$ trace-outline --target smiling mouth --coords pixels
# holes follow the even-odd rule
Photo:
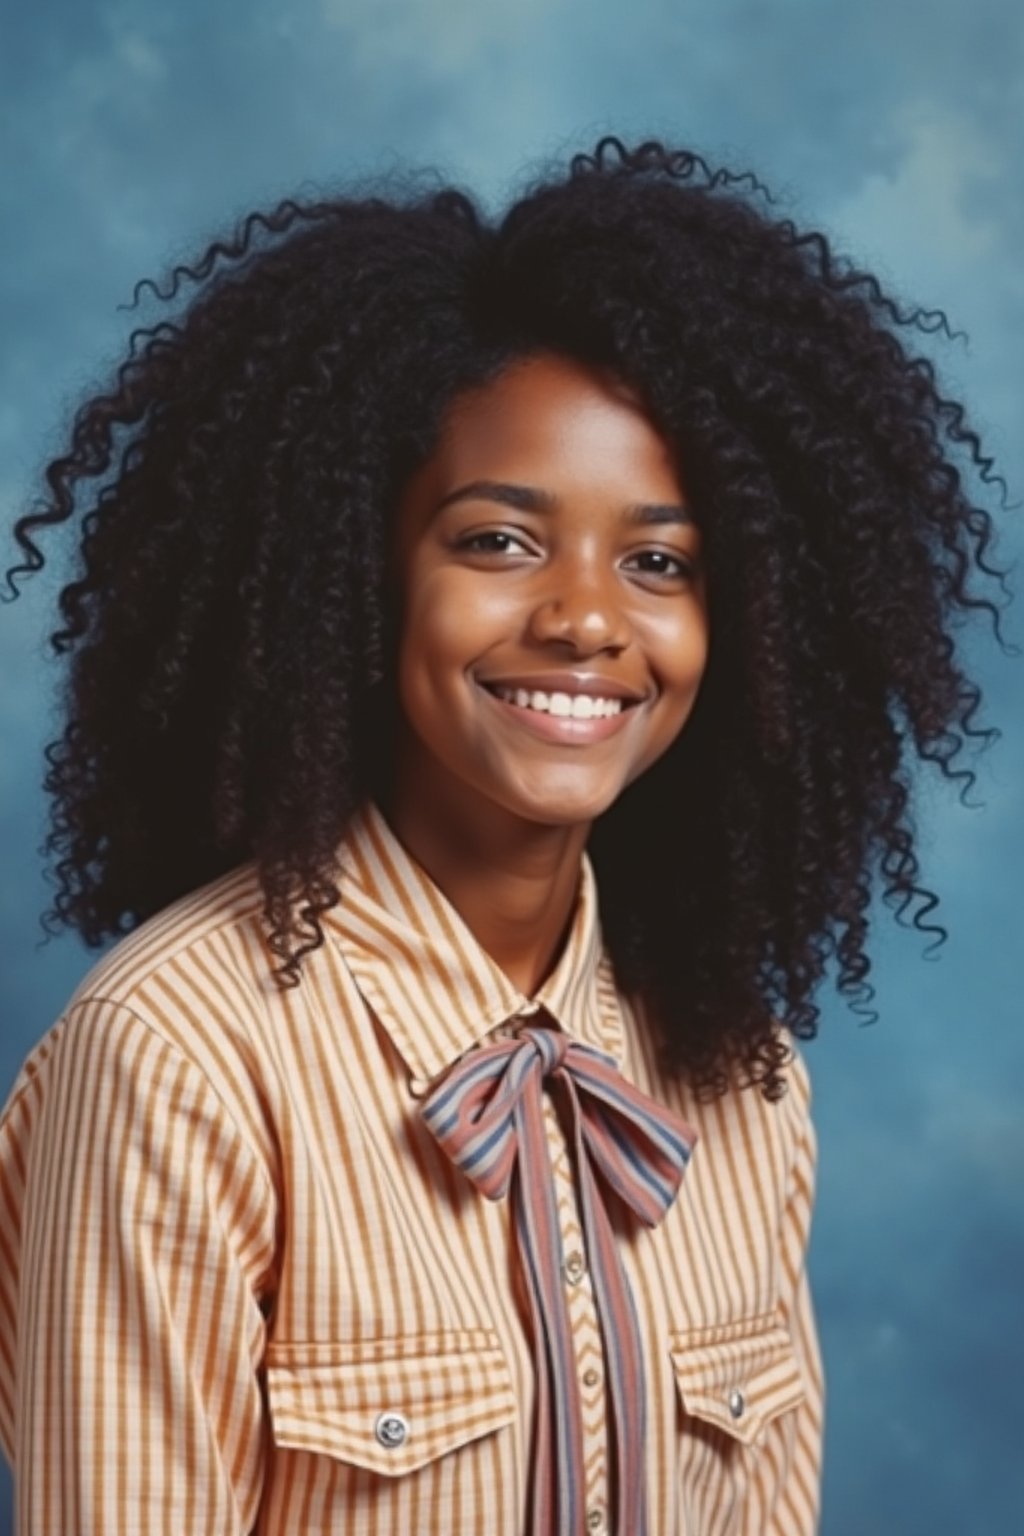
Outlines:
[[[530,690],[484,683],[483,688],[503,702],[521,709],[559,719],[586,720],[613,718],[632,706],[632,702],[619,697],[606,697],[557,691]]]
[[[570,749],[583,749],[600,743],[626,729],[638,703],[643,701],[617,697],[551,692],[480,683],[481,689],[510,724],[538,740]]]

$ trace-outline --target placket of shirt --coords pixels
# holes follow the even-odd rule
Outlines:
[[[600,1325],[587,1257],[572,1155],[550,1089],[545,1083],[542,1104],[557,1205],[562,1257],[562,1269],[581,1406],[585,1479],[585,1500],[588,1528],[599,1532],[608,1528],[608,1468],[606,1370]],[[495,1034],[512,1033],[516,1025],[501,1027]]]
[[[590,1527],[601,1530],[604,1521],[596,1517],[607,1510],[607,1416],[605,1396],[605,1368],[601,1335],[582,1229],[571,1156],[550,1094],[545,1090],[543,1106],[557,1199],[562,1250],[562,1270],[566,1292],[582,1412],[585,1481],[585,1499]]]

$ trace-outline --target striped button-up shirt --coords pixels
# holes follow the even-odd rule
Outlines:
[[[526,1529],[535,1389],[530,1323],[509,1199],[487,1200],[445,1156],[418,1113],[426,1088],[466,1051],[513,1028],[539,1006],[564,1031],[612,1056],[627,1079],[688,1121],[700,1136],[675,1205],[653,1231],[611,1210],[645,1349],[648,1527],[655,1536],[803,1536],[816,1530],[822,1407],[820,1365],[804,1262],[812,1203],[815,1147],[804,1066],[795,1054],[780,1103],[739,1087],[708,1103],[660,1070],[641,1009],[618,993],[599,929],[593,870],[584,856],[574,923],[557,967],[532,999],[517,990],[370,804],[344,838],[340,903],[325,918],[325,944],[304,959],[299,987],[282,988],[272,979],[256,871],[249,865],[168,908],[108,954],[25,1061],[0,1119],[0,1442],[15,1471],[18,1536],[305,1536],[328,1529],[339,1536],[518,1536]],[[575,1169],[557,1102],[545,1091],[545,1121],[559,1213],[561,1256],[583,1419],[587,1529],[609,1531],[612,1507],[603,1342],[581,1225]]]

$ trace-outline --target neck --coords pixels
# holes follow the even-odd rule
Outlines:
[[[553,970],[565,943],[576,903],[581,859],[590,826],[544,826],[500,815],[491,804],[481,808],[464,800],[458,807],[431,803],[428,815],[418,811],[416,797],[398,795],[382,807],[395,834],[448,899],[482,947],[521,992],[530,997]]]

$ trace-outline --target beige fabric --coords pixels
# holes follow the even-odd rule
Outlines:
[[[16,1471],[18,1536],[184,1536],[398,1536],[518,1536],[525,1524],[534,1386],[528,1319],[507,1202],[485,1201],[450,1164],[417,1117],[427,1083],[466,1050],[532,1006],[480,949],[457,914],[369,805],[347,835],[342,903],[328,918],[326,943],[304,961],[302,986],[283,990],[269,979],[255,872],[248,866],[171,907],[118,946],[87,978],[62,1017],[26,1059],[0,1120],[0,1443]],[[621,1224],[621,1244],[647,1350],[649,1529],[661,1536],[807,1536],[816,1529],[822,1406],[820,1362],[804,1267],[816,1155],[804,1065],[794,1057],[788,1095],[775,1106],[750,1089],[707,1104],[659,1075],[641,1017],[616,991],[600,939],[592,869],[584,858],[579,905],[565,955],[536,998],[574,1036],[611,1053],[632,1083],[674,1108],[701,1136],[674,1209],[654,1232]],[[585,1263],[572,1160],[551,1098],[545,1101],[586,1427],[588,1529],[606,1530],[609,1504],[602,1339]]]

